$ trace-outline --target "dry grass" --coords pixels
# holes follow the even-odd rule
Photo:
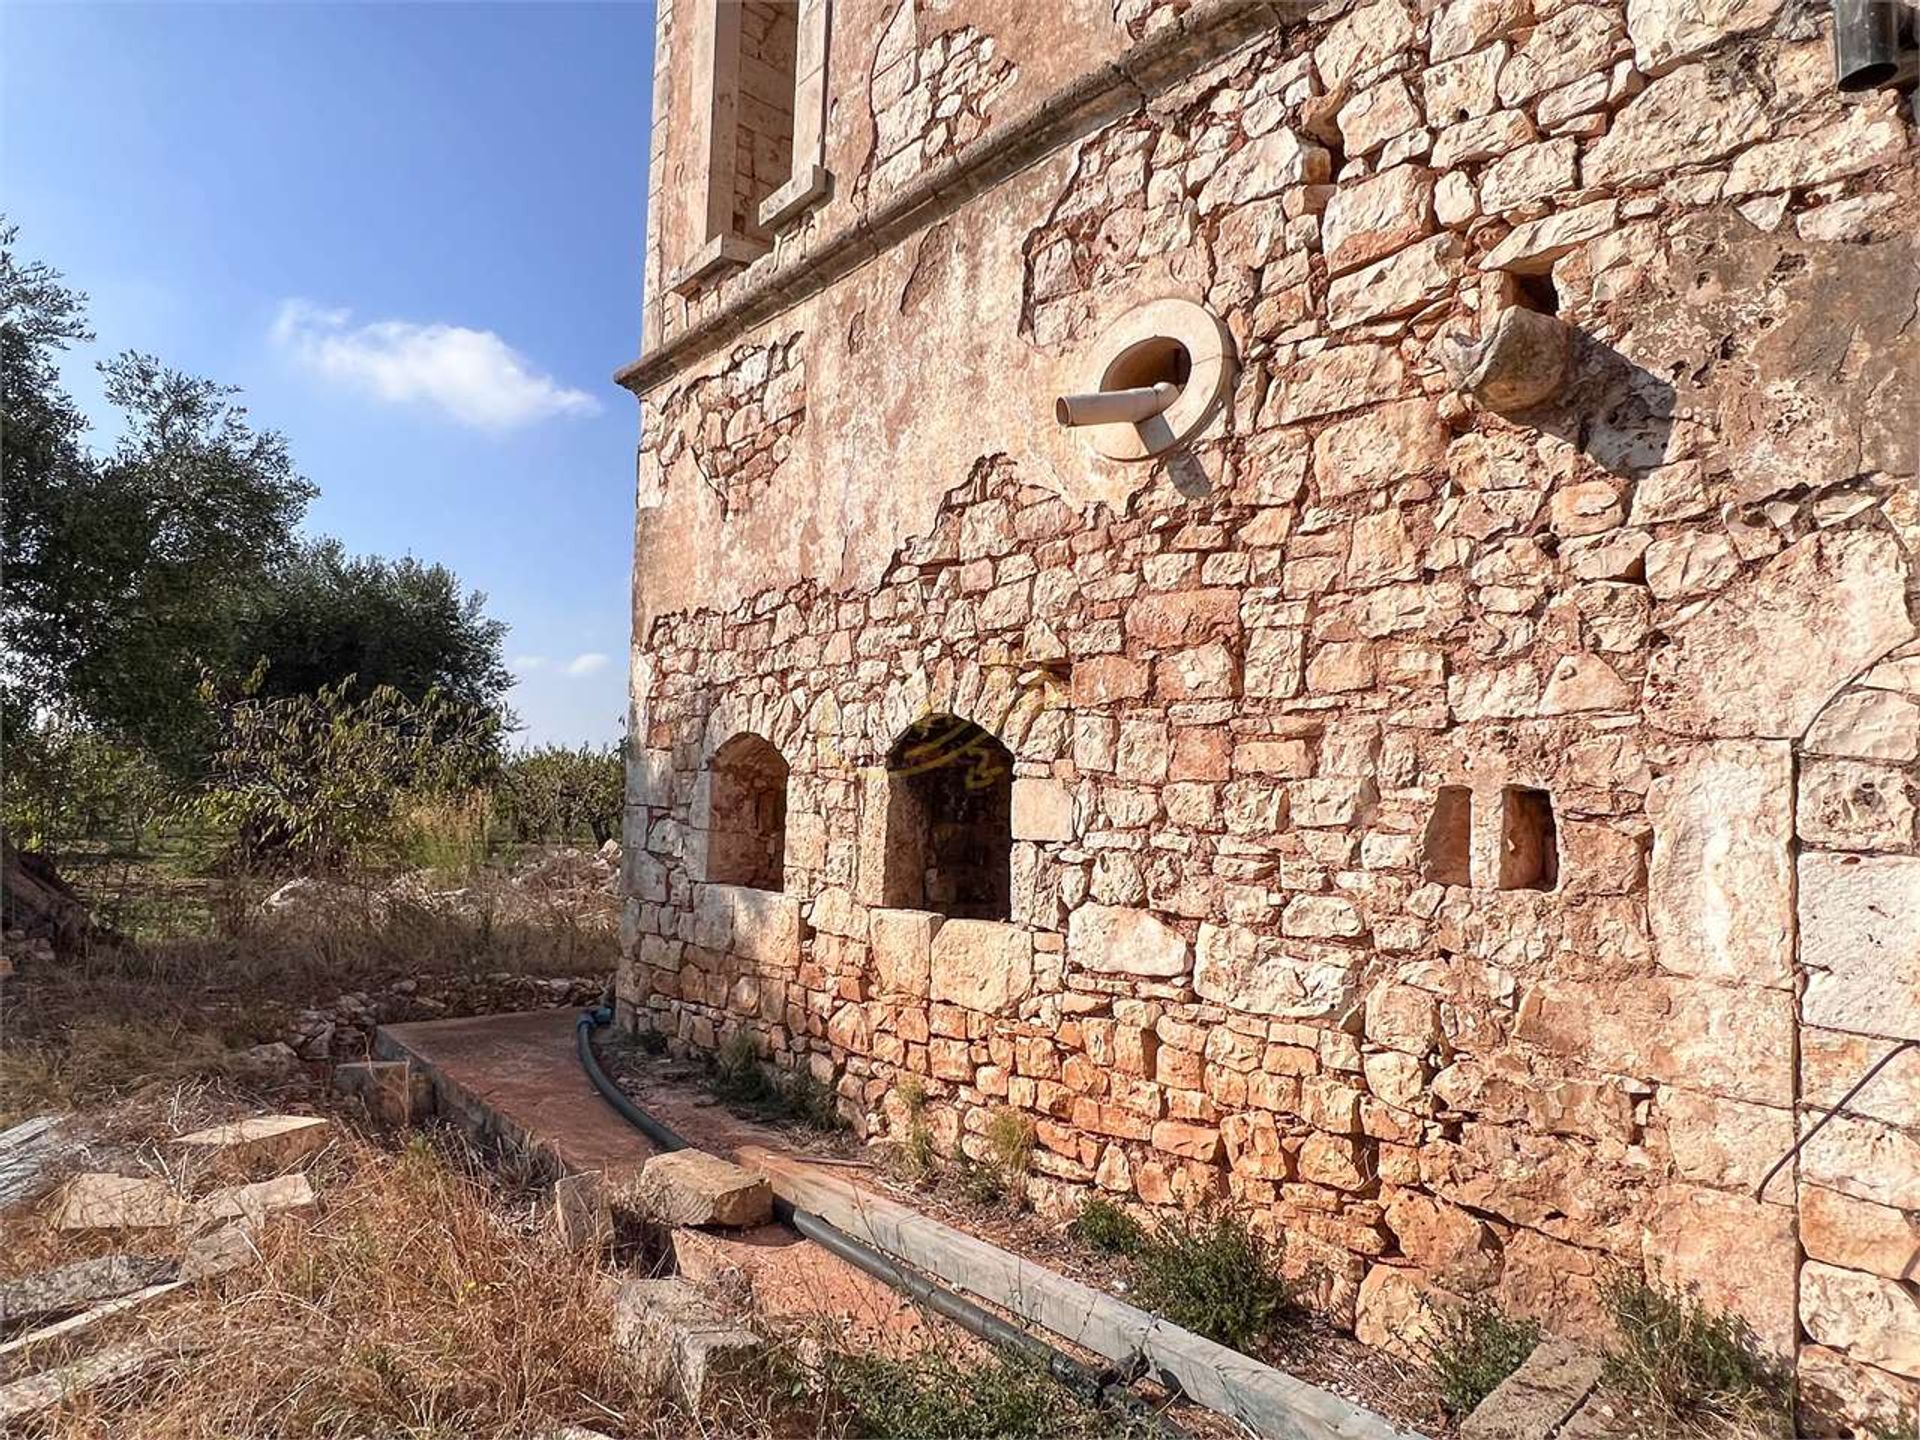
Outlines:
[[[357,905],[348,891],[343,902],[303,916],[267,917],[240,905],[217,933],[114,946],[98,945],[83,956],[36,967],[6,982],[0,1032],[0,1122],[48,1109],[69,1109],[126,1095],[154,1083],[224,1073],[226,1050],[280,1038],[294,1012],[356,990],[371,991],[401,977],[454,989],[499,975],[545,977],[608,974],[617,959],[617,933],[607,915],[577,913],[564,898],[515,896],[511,915],[482,901],[465,913],[367,893]]]
[[[45,1427],[49,1436],[120,1434],[150,1437],[310,1436],[523,1437],[565,1424],[592,1425],[614,1434],[655,1435],[672,1417],[634,1379],[612,1346],[605,1276],[593,1261],[546,1244],[492,1194],[484,1169],[465,1151],[418,1140],[396,1155],[357,1141],[336,1147],[318,1180],[324,1207],[316,1220],[284,1219],[264,1231],[259,1264],[204,1287],[193,1301],[138,1320],[138,1329],[181,1347],[181,1357],[155,1376],[71,1403]]]

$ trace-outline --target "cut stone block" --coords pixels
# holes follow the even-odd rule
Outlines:
[[[77,1175],[63,1188],[50,1223],[62,1231],[94,1229],[161,1228],[179,1224],[188,1214],[188,1203],[162,1180],[93,1172]]]
[[[258,1256],[252,1222],[239,1218],[197,1237],[188,1243],[178,1272],[181,1281],[196,1281],[220,1275],[252,1263]]]
[[[692,1149],[649,1158],[636,1184],[636,1201],[649,1218],[666,1225],[714,1225],[746,1227],[767,1223],[772,1214],[772,1192],[767,1180],[716,1156]]]
[[[114,1255],[76,1262],[0,1285],[0,1330],[37,1322],[45,1317],[69,1312],[173,1279],[179,1267],[173,1260],[155,1257]]]
[[[1548,1440],[1589,1395],[1600,1378],[1604,1357],[1566,1340],[1551,1339],[1539,1344],[1525,1362],[1487,1396],[1460,1425],[1460,1440]]]
[[[286,1210],[307,1208],[315,1203],[316,1196],[311,1184],[303,1173],[295,1173],[263,1181],[215,1190],[193,1206],[194,1216],[201,1221],[243,1219],[258,1225],[269,1215]]]
[[[1076,909],[1069,918],[1067,953],[1071,962],[1087,970],[1164,978],[1183,974],[1191,965],[1191,947],[1186,937],[1147,910],[1087,903]]]
[[[613,1218],[604,1175],[596,1170],[563,1176],[554,1184],[552,1222],[555,1236],[563,1247],[569,1250],[599,1253],[610,1243],[613,1235]]]
[[[175,1143],[191,1156],[252,1174],[261,1175],[285,1169],[324,1146],[331,1130],[324,1118],[290,1115],[255,1116],[181,1136]]]
[[[621,1285],[615,1304],[614,1335],[616,1345],[631,1355],[647,1383],[666,1386],[688,1407],[698,1409],[719,1386],[749,1378],[759,1367],[766,1347],[761,1337],[725,1319],[696,1287],[680,1276],[630,1282]]]

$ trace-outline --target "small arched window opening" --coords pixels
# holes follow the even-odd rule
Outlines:
[[[1008,748],[982,727],[951,715],[935,715],[916,723],[901,735],[887,757],[888,791],[885,899],[888,906],[932,911],[954,918],[1007,920],[1011,909],[1011,823],[1013,764]]]
[[[777,892],[783,888],[789,766],[777,749],[761,736],[744,733],[730,738],[713,756],[710,775],[707,879],[712,882]]]

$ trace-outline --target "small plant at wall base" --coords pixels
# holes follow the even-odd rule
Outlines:
[[[1711,1310],[1692,1293],[1669,1291],[1634,1274],[1621,1273],[1607,1281],[1602,1295],[1618,1337],[1607,1358],[1607,1380],[1618,1388],[1646,1399],[1671,1419],[1685,1423],[1717,1418],[1763,1428],[1769,1433],[1786,1429],[1792,1401],[1791,1377],[1785,1366],[1763,1354],[1751,1329],[1739,1317]]]
[[[905,1107],[908,1121],[905,1136],[895,1147],[889,1159],[888,1169],[901,1181],[917,1188],[925,1185],[933,1178],[937,1163],[931,1130],[925,1119],[926,1091],[918,1077],[908,1076],[898,1084],[897,1093]]]
[[[1092,1249],[1110,1254],[1131,1255],[1138,1253],[1146,1239],[1145,1231],[1139,1222],[1113,1202],[1100,1195],[1087,1200],[1069,1227],[1069,1232],[1074,1239]]]
[[[728,1037],[710,1063],[706,1084],[713,1095],[729,1107],[751,1118],[774,1124],[790,1124],[822,1134],[847,1129],[847,1121],[839,1112],[834,1091],[804,1070],[781,1076],[761,1061],[755,1039],[744,1029]]]
[[[1427,1343],[1428,1363],[1440,1388],[1442,1401],[1449,1412],[1459,1417],[1472,1411],[1528,1358],[1541,1340],[1541,1326],[1531,1319],[1511,1317],[1486,1302],[1475,1302],[1460,1307],[1432,1307],[1433,1335]]]
[[[1276,1253],[1238,1217],[1221,1209],[1165,1220],[1149,1234],[1134,1261],[1135,1303],[1185,1328],[1238,1350],[1251,1351],[1269,1339],[1285,1313],[1295,1306],[1291,1288],[1278,1272]]]

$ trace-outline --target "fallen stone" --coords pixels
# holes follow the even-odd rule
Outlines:
[[[752,1332],[725,1319],[699,1289],[681,1276],[628,1282],[621,1286],[615,1301],[614,1343],[631,1356],[646,1383],[667,1386],[687,1407],[698,1410],[718,1387],[750,1378],[761,1363],[766,1343]]]
[[[62,1231],[95,1229],[162,1228],[180,1223],[188,1213],[188,1203],[163,1180],[89,1171],[71,1179],[61,1193],[50,1224]]]
[[[1527,1359],[1460,1423],[1460,1440],[1548,1440],[1594,1389],[1604,1365],[1603,1356],[1566,1340],[1548,1339],[1539,1344]]]
[[[258,1256],[253,1224],[247,1219],[237,1219],[192,1239],[187,1245],[179,1270],[179,1280],[188,1282],[211,1278],[252,1263]]]
[[[237,1076],[258,1080],[285,1078],[298,1068],[301,1062],[298,1053],[284,1041],[274,1041],[242,1049],[228,1059],[228,1067]]]
[[[230,1219],[243,1219],[258,1225],[269,1215],[287,1210],[307,1208],[315,1203],[317,1195],[305,1174],[295,1173],[267,1180],[215,1190],[193,1206],[194,1217],[203,1222]]]
[[[596,1170],[563,1176],[555,1182],[553,1192],[552,1229],[559,1243],[568,1250],[598,1253],[610,1243],[613,1235],[613,1217],[604,1175]]]
[[[290,1115],[255,1116],[181,1136],[175,1143],[194,1159],[251,1174],[263,1174],[285,1169],[321,1148],[329,1138],[330,1126],[324,1118]]]
[[[636,1201],[649,1218],[666,1225],[715,1225],[746,1227],[767,1223],[772,1213],[772,1190],[765,1179],[716,1156],[695,1149],[654,1156],[645,1165],[636,1184]]]
[[[175,1278],[179,1266],[173,1260],[156,1257],[115,1255],[80,1261],[0,1285],[0,1330],[35,1323],[46,1317],[66,1313]]]

